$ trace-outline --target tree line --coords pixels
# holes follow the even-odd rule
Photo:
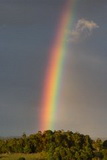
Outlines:
[[[79,132],[74,133],[71,131],[66,131],[66,132],[62,130],[55,131],[47,130],[43,132],[39,131],[35,134],[32,134],[28,136],[25,134],[24,134],[20,137],[16,138],[0,139],[0,154],[6,153],[10,154],[11,153],[31,153],[46,152],[47,156],[47,160],[107,160],[107,140],[104,141],[104,143],[101,139],[93,140],[91,139],[89,135],[85,135],[78,133]]]

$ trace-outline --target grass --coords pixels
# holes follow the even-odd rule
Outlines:
[[[46,160],[47,158],[47,154],[44,152],[40,152],[42,153],[30,154],[24,154],[20,153],[14,154],[1,154],[0,156],[0,160],[17,160],[21,157],[23,157],[27,160]]]

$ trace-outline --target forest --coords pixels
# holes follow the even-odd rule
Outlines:
[[[77,132],[73,133],[72,131],[67,131],[59,130],[55,131],[47,130],[43,132],[39,131],[36,133],[28,136],[24,133],[21,137],[13,138],[1,138],[0,141],[0,155],[9,154],[23,153],[23,155],[30,154],[42,154],[45,156],[40,160],[107,160],[107,140],[102,141],[100,138],[99,138],[95,140],[91,139],[89,135],[84,135]],[[24,158],[22,158],[22,160],[24,160]],[[21,160],[21,158],[19,158],[20,160]]]

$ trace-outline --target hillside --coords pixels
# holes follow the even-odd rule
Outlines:
[[[39,153],[37,154],[42,154],[44,155],[44,159],[51,160],[92,160],[96,160],[99,158],[105,160],[107,159],[107,140],[103,141],[100,139],[95,140],[91,139],[89,135],[85,135],[78,133],[79,132],[74,133],[71,131],[65,131],[61,130],[55,131],[48,130],[43,132],[40,131],[34,134],[32,134],[28,136],[25,134],[24,133],[21,137],[4,139],[0,139],[0,154],[13,154],[17,153],[30,154]]]

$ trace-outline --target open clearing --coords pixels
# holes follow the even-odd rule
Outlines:
[[[21,157],[23,157],[27,160],[46,160],[46,153],[42,152],[43,153],[29,154],[19,154],[21,153],[17,154],[0,154],[0,160],[17,160]]]

